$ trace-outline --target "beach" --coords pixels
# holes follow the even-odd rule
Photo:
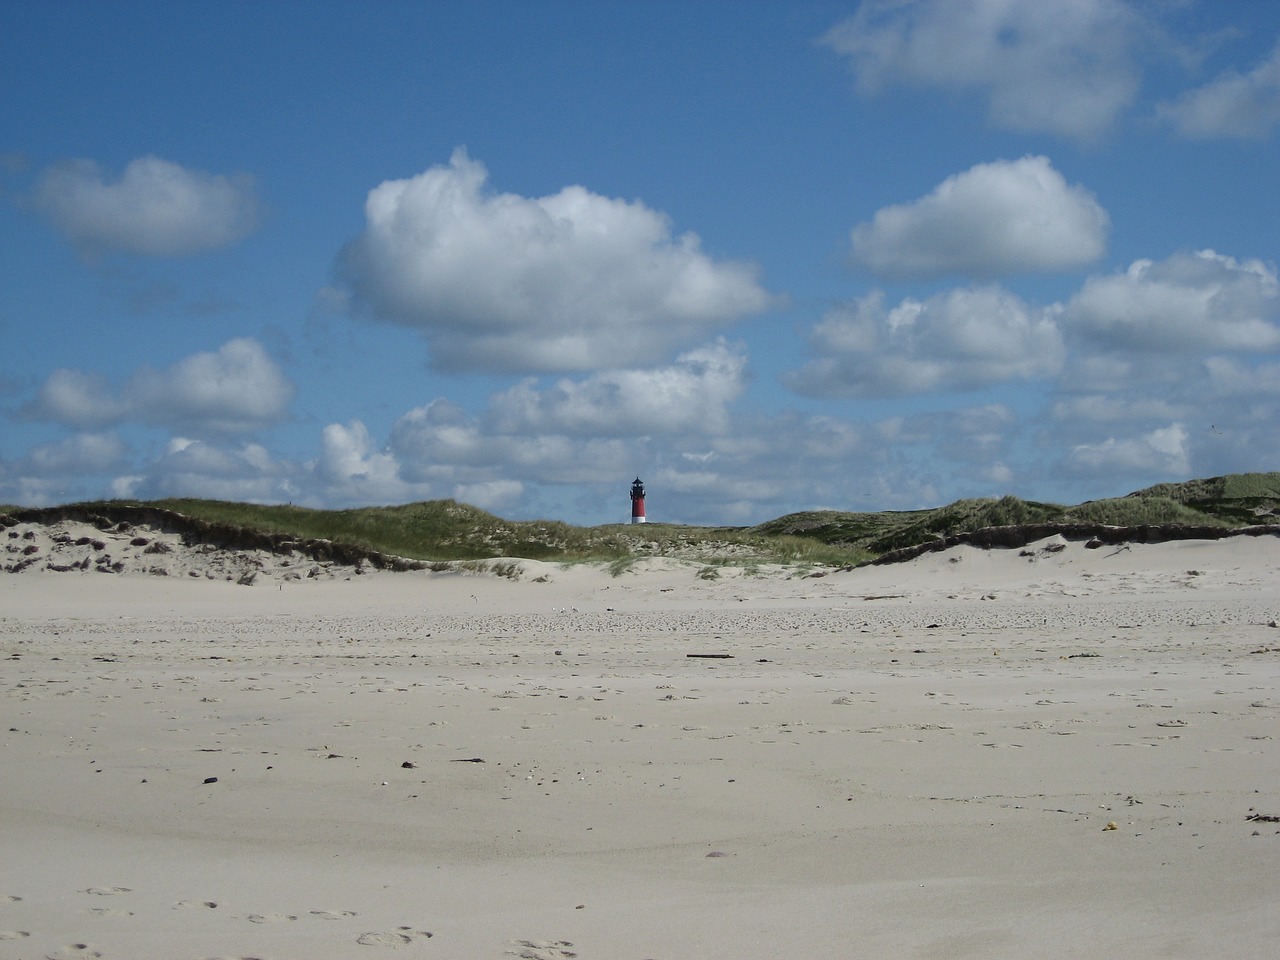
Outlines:
[[[316,564],[257,565],[251,579],[225,557],[159,550],[118,569],[29,570],[0,577],[0,851],[0,960],[39,958],[583,958],[587,960],[804,957],[1263,957],[1280,938],[1275,879],[1280,853],[1280,536],[1091,547],[1053,537],[1019,550],[958,547],[899,564],[830,571],[642,560],[614,576],[607,567],[514,561],[502,571],[382,571]],[[32,525],[10,539],[49,551],[52,541]]]

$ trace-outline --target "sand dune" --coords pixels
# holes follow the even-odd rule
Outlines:
[[[454,572],[360,572],[276,556],[195,554],[147,532],[13,527],[7,544],[44,561],[0,580],[0,657],[5,725],[0,790],[0,958],[424,957],[635,958],[850,957],[1263,957],[1280,935],[1273,885],[1280,840],[1280,628],[1280,537],[1269,536],[1097,548],[1050,539],[1018,551],[959,547],[899,564],[815,576],[777,568],[701,579],[698,565],[646,560],[617,578],[598,567],[519,563],[519,579]]]

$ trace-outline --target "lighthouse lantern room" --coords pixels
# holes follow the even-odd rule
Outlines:
[[[631,523],[635,524],[647,522],[645,512],[645,489],[641,480],[637,477],[631,486],[630,497],[632,502]]]

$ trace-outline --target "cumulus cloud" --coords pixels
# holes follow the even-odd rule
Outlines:
[[[927,451],[928,456],[920,465],[931,473],[943,469],[953,490],[958,482],[982,495],[1007,492],[1019,473],[1006,461],[1014,451],[1010,449],[1022,426],[1019,415],[1008,405],[993,403],[949,410],[927,411],[907,416],[892,417],[875,423],[875,432],[886,452],[884,470],[894,461],[898,461],[897,469],[913,461],[912,451]],[[931,491],[936,497],[937,477],[933,485],[922,485],[916,480],[903,490],[917,496]],[[896,490],[880,490],[876,497],[901,503]],[[917,500],[916,504],[930,504],[926,500]],[[931,505],[940,505],[936,498]]]
[[[1054,402],[1050,411],[1053,418],[1060,421],[1096,424],[1132,423],[1147,421],[1167,421],[1172,417],[1182,416],[1188,412],[1183,406],[1168,399],[1129,394],[1086,393],[1076,396],[1066,397]]]
[[[529,483],[558,485],[604,483],[632,469],[639,441],[620,438],[575,437],[557,433],[504,432],[496,417],[485,415],[474,416],[441,398],[404,414],[393,426],[390,447],[406,480],[443,484],[445,489],[519,477]]]
[[[99,375],[64,369],[54,371],[41,387],[35,402],[24,411],[29,418],[56,421],[84,430],[129,421],[200,431],[223,433],[253,430],[283,418],[295,388],[257,341],[245,338],[230,340],[215,352],[196,353],[161,371],[142,366],[117,390]]]
[[[1189,139],[1214,139],[1221,138],[1264,139],[1272,135],[1280,123],[1280,44],[1268,59],[1249,72],[1242,74],[1234,70],[1226,71],[1204,86],[1188,91],[1174,101],[1163,103],[1158,108],[1160,115],[1172,124],[1178,134]]]
[[[1166,479],[1271,468],[1276,462],[1276,440],[1280,433],[1280,365],[1274,361],[1279,347],[1234,350],[1239,331],[1224,336],[1210,328],[1191,338],[1177,333],[1173,345],[1151,331],[1119,339],[1086,335],[1069,336],[1073,357],[1056,385],[1057,393],[1047,411],[1041,443],[1045,448],[1064,451],[1059,474],[1089,483],[1092,496],[1103,490],[1122,492],[1121,484],[1133,489]]]
[[[987,98],[989,122],[996,127],[1022,131],[1043,131],[1086,142],[1099,138],[1134,101],[1141,85],[1137,54],[1153,33],[1133,6],[1119,0],[1073,0],[1069,3],[1047,3],[1035,0],[864,0],[855,15],[831,29],[822,41],[849,60],[859,91],[870,96],[893,86],[972,91]]]
[[[314,473],[328,492],[342,501],[358,500],[381,503],[430,497],[430,488],[408,484],[401,479],[398,462],[389,451],[376,449],[365,424],[357,419],[346,425],[332,424],[325,427],[322,436],[322,453],[312,466]]]
[[[113,433],[81,433],[50,444],[38,446],[30,451],[21,467],[21,472],[31,475],[44,477],[88,475],[116,469],[123,461],[126,451],[125,443]]]
[[[575,185],[550,196],[530,198],[488,190],[486,168],[458,149],[447,167],[436,166],[413,178],[384,182],[368,194],[365,231],[343,251],[339,267],[357,306],[375,316],[420,330],[428,340],[436,367],[540,372],[575,371],[650,363],[724,325],[764,309],[770,300],[749,264],[711,259],[692,232],[673,237],[670,219],[638,202],[603,197]]]
[[[650,517],[693,523],[751,523],[787,512],[800,499],[807,508],[841,507],[861,502],[869,477],[883,461],[883,451],[865,427],[838,417],[789,411],[770,417],[734,417],[727,431],[713,436],[686,435],[657,438],[640,446],[638,452],[654,468],[642,471],[650,492]]]
[[[1162,261],[1138,260],[1122,273],[1092,278],[1067,302],[1063,315],[1064,327],[1083,337],[1101,342],[1108,347],[1155,353],[1174,353],[1190,351],[1266,351],[1280,348],[1280,290],[1275,268],[1254,259],[1242,261],[1207,250],[1191,254],[1178,253]]]
[[[516,480],[506,479],[498,479],[481,482],[456,484],[452,492],[453,498],[486,510],[495,511],[511,506],[519,500],[525,489],[524,484]]]
[[[507,433],[556,433],[603,436],[637,436],[683,432],[708,433],[723,431],[728,425],[728,404],[741,394],[746,384],[746,354],[742,346],[731,346],[722,340],[681,354],[672,365],[661,368],[605,371],[579,381],[565,379],[542,391],[531,378],[495,397],[491,402],[492,417],[500,430]]]
[[[182,437],[172,437],[163,454],[134,473],[117,477],[114,486],[115,494],[120,497],[145,498],[184,496],[251,502],[278,502],[293,499],[294,481],[298,473],[296,465],[274,458],[264,446],[254,443],[233,447]]]
[[[194,354],[162,372],[144,368],[134,375],[126,390],[132,408],[148,421],[175,424],[194,424],[220,432],[251,430],[282,418],[295,388],[256,340],[242,338],[229,341],[215,352]]]
[[[1280,398],[1280,363],[1248,363],[1225,357],[1210,357],[1205,360],[1205,371],[1215,395],[1230,399],[1237,403],[1243,398],[1259,401],[1274,401]],[[1280,415],[1272,420],[1280,426]]]
[[[265,503],[286,501],[329,508],[403,502],[439,495],[429,486],[401,481],[394,457],[385,449],[378,449],[361,421],[329,425],[320,434],[320,455],[310,462],[300,463],[275,456],[261,443],[248,443],[237,445],[173,435],[161,455],[113,478],[112,489],[115,496],[133,498],[188,496]]]
[[[37,399],[23,411],[29,418],[54,421],[80,429],[92,429],[120,421],[128,414],[129,403],[111,388],[105,377],[98,374],[66,369],[57,369],[51,373],[39,390]]]
[[[1002,404],[987,404],[943,413],[922,415],[919,419],[928,423],[930,436],[934,438],[940,452],[944,452],[948,459],[956,463],[979,464],[985,469],[1005,455],[1011,432],[1015,429],[1018,418],[1011,408]],[[1009,471],[1002,464],[999,473]]]
[[[909,204],[886,207],[877,212],[871,222],[858,225],[852,230],[852,262],[888,277],[933,277],[954,274],[986,278],[1018,273],[1072,269],[1096,260],[1104,251],[1109,225],[1108,214],[1082,185],[1070,186],[1046,156],[1030,156],[1017,160],[980,164],[946,179],[928,195]]]
[[[951,389],[973,389],[1003,381],[1052,375],[1062,368],[1064,349],[1053,311],[1033,308],[998,286],[953,289],[922,301],[909,298],[889,310],[880,291],[834,309],[814,330],[809,339],[819,358],[785,377],[786,384],[800,393],[826,397],[896,395]]]
[[[1139,436],[1118,438],[1111,437],[1100,443],[1078,445],[1072,451],[1067,465],[1075,471],[1097,476],[1141,474],[1182,478],[1190,474],[1191,454],[1188,430],[1180,423],[1174,423]]]
[[[37,189],[36,204],[59,230],[89,253],[123,252],[165,257],[191,254],[225,247],[252,232],[258,223],[258,203],[252,178],[245,175],[227,176],[192,170],[152,155],[130,161],[119,181],[107,182],[100,168],[91,160],[72,160],[45,171]]]

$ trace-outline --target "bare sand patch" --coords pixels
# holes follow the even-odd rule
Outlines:
[[[696,564],[652,563],[613,577],[602,567],[537,565],[518,578],[420,571],[288,579],[260,575],[251,586],[218,577],[35,571],[0,578],[0,750],[0,957],[344,957],[370,955],[621,958],[1263,956],[1280,935],[1273,881],[1280,834],[1280,766],[1274,731],[1280,711],[1280,538],[1262,537],[1095,549],[1042,542],[1025,551],[958,548],[898,565],[811,576],[801,570],[726,571],[707,581]]]

